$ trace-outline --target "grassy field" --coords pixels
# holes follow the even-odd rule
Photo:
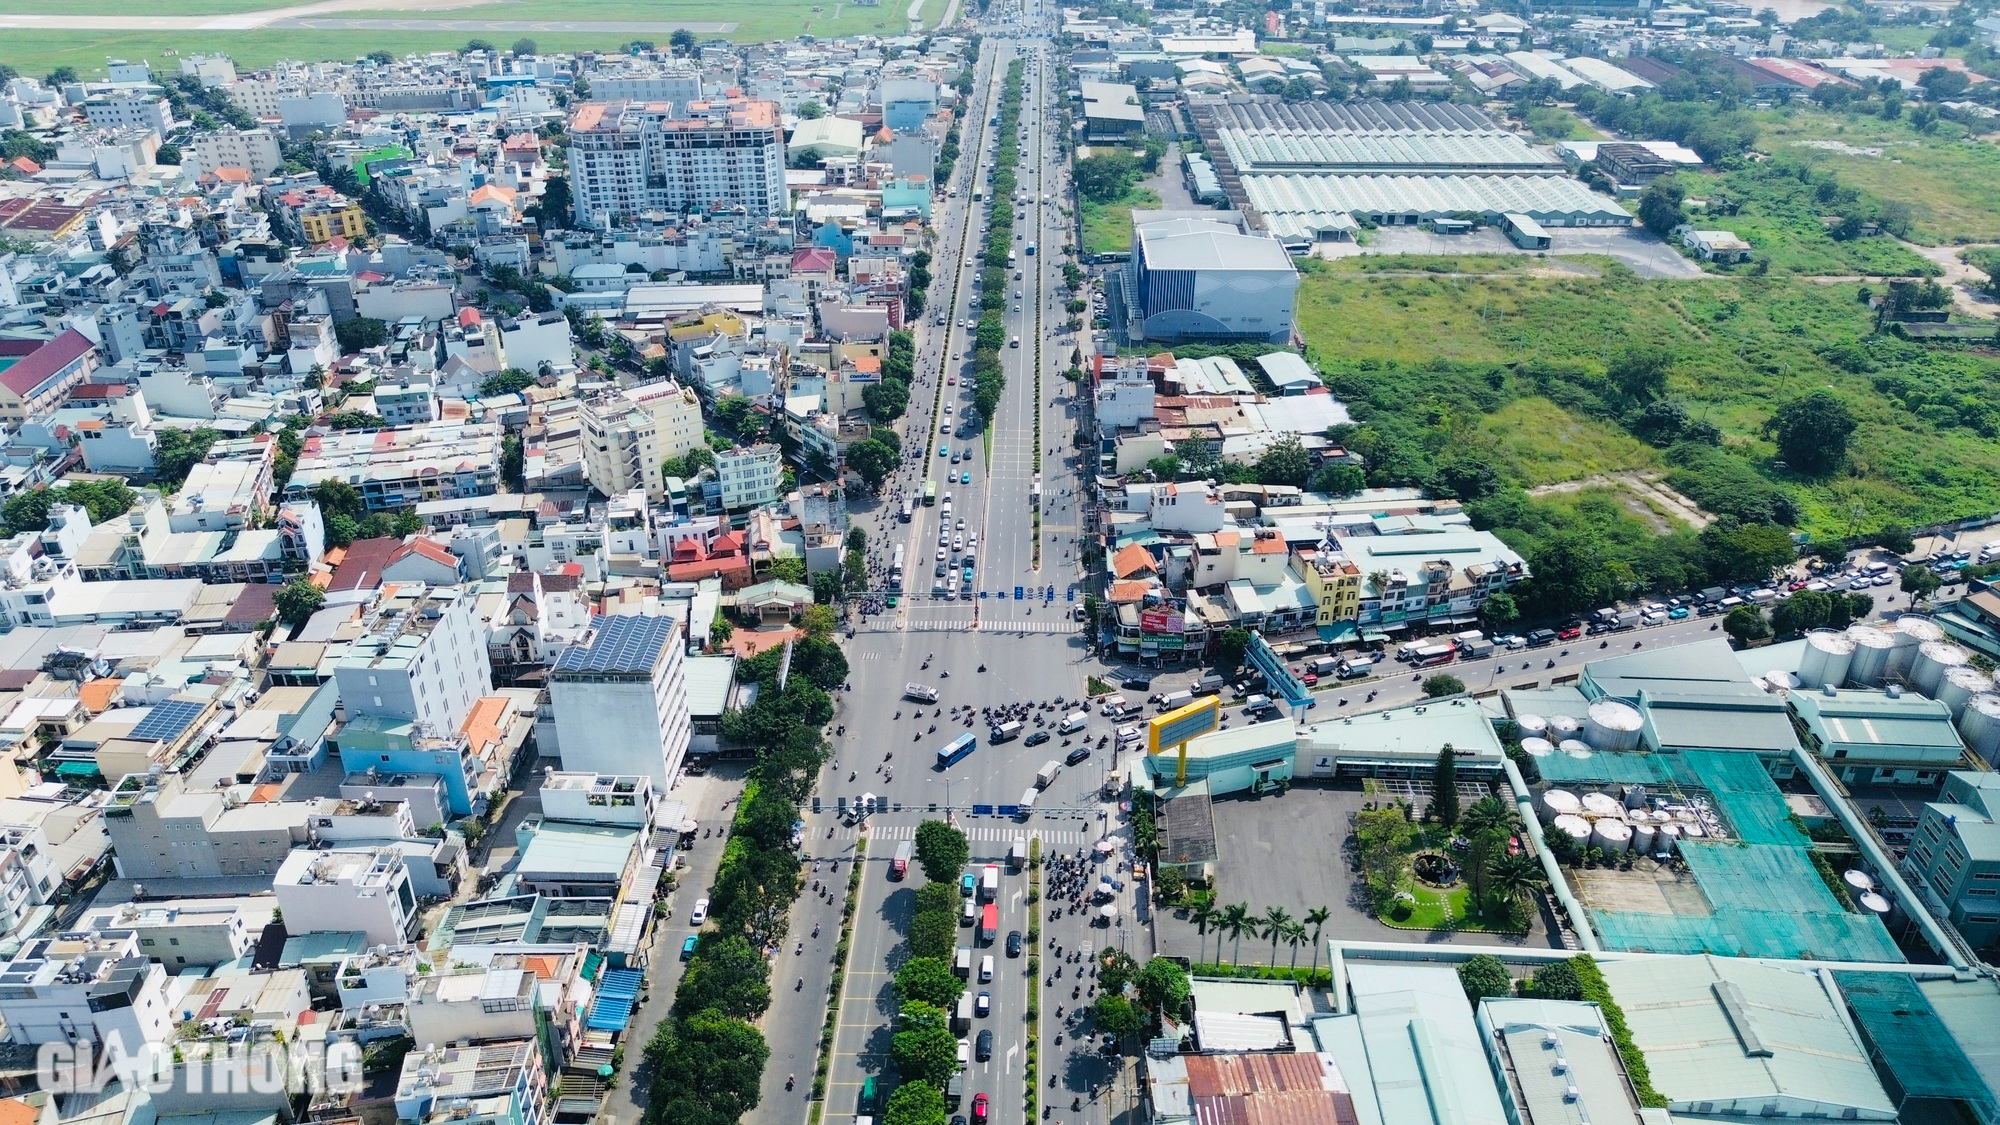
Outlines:
[[[139,31],[112,33],[90,30],[0,31],[0,60],[29,75],[43,75],[58,66],[73,66],[83,77],[102,77],[106,57],[151,60],[156,71],[174,72],[176,55],[222,51],[244,71],[286,59],[309,61],[352,59],[379,48],[404,53],[456,49],[475,36],[505,47],[525,35],[546,51],[612,50],[638,37],[664,44],[667,34],[597,34],[550,32],[259,29],[247,31]],[[613,0],[581,9],[558,0],[523,0],[434,11],[339,12],[340,17],[405,19],[696,22],[735,22],[739,27],[727,37],[741,42],[789,38],[808,32],[821,36],[902,33],[908,4],[887,0],[878,6],[839,5],[839,19],[832,18],[836,5],[790,0],[745,7],[706,0]],[[295,6],[276,0],[141,0],[140,15],[217,16]],[[135,12],[134,6],[109,0],[7,0],[7,12],[121,15]],[[949,0],[925,0],[921,17],[932,23],[942,16]]]
[[[1133,233],[1131,211],[1135,208],[1154,208],[1161,203],[1160,197],[1150,189],[1134,186],[1119,202],[1102,204],[1086,201],[1082,203],[1083,229],[1083,253],[1087,255],[1129,252]]]
[[[1727,457],[1793,496],[1804,529],[1823,536],[1873,529],[1891,521],[1915,524],[2000,510],[2000,410],[1988,413],[2000,385],[2000,364],[1991,353],[1935,350],[1871,333],[1872,321],[1853,283],[1815,283],[1783,278],[1716,278],[1696,282],[1640,280],[1614,266],[1601,279],[1380,277],[1315,270],[1304,280],[1297,305],[1300,327],[1330,382],[1371,426],[1393,425],[1404,457],[1437,465],[1470,454],[1488,459],[1506,484],[1528,487],[1634,468],[1669,468],[1662,451],[1637,441],[1624,426],[1632,414],[1603,377],[1606,363],[1630,341],[1658,343],[1674,353],[1667,395],[1684,402],[1690,415],[1720,428]],[[1822,481],[1798,481],[1771,467],[1772,449],[1760,430],[1778,404],[1822,386],[1839,393],[1859,419],[1847,471]]]
[[[1883,121],[1879,117],[1833,113],[1795,106],[1761,114],[1763,133],[1758,146],[1770,152],[1803,156],[1834,171],[1842,182],[1885,199],[1907,202],[1914,211],[1913,240],[1927,245],[2000,240],[2000,148],[1984,140],[1966,140],[1963,129],[1949,122],[1940,123],[1934,135],[1921,134],[1901,120]]]
[[[1733,231],[1748,241],[1773,272],[1818,276],[1896,276],[1936,274],[1939,268],[1889,237],[1875,237],[1835,240],[1821,216],[1840,213],[1845,209],[1840,203],[1821,203],[1812,185],[1767,163],[1722,175],[1685,174],[1680,177],[1691,197],[1710,200],[1719,207],[1728,199],[1728,210],[1696,221]]]

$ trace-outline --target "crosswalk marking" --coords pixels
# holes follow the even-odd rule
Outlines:
[[[1081,830],[1044,829],[1013,825],[999,826],[961,824],[962,829],[970,842],[1002,843],[1006,844],[1023,835],[1039,839],[1048,846],[1072,846],[1082,844],[1093,838]],[[876,825],[868,834],[872,839],[884,841],[915,840],[916,825]],[[853,840],[860,834],[854,828],[844,827],[836,833],[836,839]]]

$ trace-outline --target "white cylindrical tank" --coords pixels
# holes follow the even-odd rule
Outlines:
[[[1879,893],[1871,891],[1860,895],[1857,899],[1861,909],[1880,918],[1885,917],[1892,912],[1892,905],[1889,899]]]
[[[1618,818],[1623,816],[1623,803],[1616,798],[1602,792],[1591,792],[1583,795],[1581,801],[1584,816],[1594,819],[1609,817]]]
[[[1830,683],[1837,686],[1845,681],[1854,656],[1855,642],[1844,633],[1831,630],[1816,630],[1807,635],[1798,675],[1803,686],[1814,688]]]
[[[1590,705],[1584,727],[1583,739],[1596,749],[1608,751],[1630,751],[1638,748],[1643,721],[1639,712],[1628,704],[1613,699],[1600,699]]]
[[[1581,729],[1581,722],[1573,716],[1565,715],[1551,716],[1549,723],[1550,737],[1558,741],[1563,739],[1576,737]]]
[[[1983,692],[1991,683],[1990,676],[1968,665],[1946,668],[1935,699],[1948,708],[1955,722],[1961,715],[1972,697]]]
[[[1880,686],[1888,674],[1891,655],[1896,645],[1895,636],[1888,631],[1874,626],[1857,624],[1849,627],[1845,635],[1854,642],[1855,648],[1849,668],[1847,683],[1857,687],[1875,688]]]
[[[1971,655],[1960,646],[1944,641],[1929,641],[1921,644],[1908,674],[1909,681],[1925,696],[1935,698],[1947,669],[1966,665]]]
[[[1923,645],[1944,640],[1943,631],[1927,618],[1907,614],[1888,628],[1896,645],[1891,654],[1888,673],[1891,677],[1912,678],[1912,668],[1918,657],[1918,651]]]
[[[1555,821],[1564,816],[1574,816],[1581,811],[1581,802],[1574,793],[1563,789],[1551,788],[1542,792],[1539,803],[1544,820]]]
[[[1681,837],[1685,840],[1693,840],[1705,838],[1707,834],[1701,825],[1693,820],[1687,820],[1679,823]]]
[[[1657,853],[1671,853],[1675,851],[1681,835],[1680,827],[1672,822],[1658,826],[1655,845]]]
[[[1580,847],[1590,844],[1592,834],[1591,823],[1579,816],[1571,815],[1555,817],[1551,827],[1552,832],[1568,837]]]
[[[1591,844],[1613,854],[1622,853],[1629,848],[1634,834],[1631,826],[1618,819],[1606,817],[1593,822]]]
[[[1578,739],[1566,739],[1560,746],[1562,753],[1569,757],[1577,759],[1585,759],[1590,757],[1593,752],[1586,743]]]
[[[1858,894],[1873,891],[1875,887],[1875,881],[1866,872],[1858,868],[1853,868],[1843,873],[1843,880],[1853,893]]]
[[[1640,822],[1632,825],[1632,850],[1642,854],[1652,854],[1655,848],[1657,835],[1655,827],[1649,823]]]
[[[1546,737],[1548,726],[1547,719],[1537,714],[1520,714],[1515,717],[1515,723],[1525,744],[1525,739]]]
[[[1990,764],[1994,762],[1996,754],[2000,754],[2000,693],[1986,693],[1973,696],[1959,717],[1957,725],[1960,735],[1971,749]]]
[[[1535,757],[1547,757],[1555,752],[1555,747],[1548,739],[1539,737],[1522,738],[1521,745],[1524,751]]]

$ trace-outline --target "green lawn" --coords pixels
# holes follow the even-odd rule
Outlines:
[[[1157,194],[1147,188],[1134,187],[1117,203],[1082,202],[1083,226],[1083,254],[1090,255],[1130,252],[1133,234],[1131,211],[1135,208],[1155,208],[1162,202]]]
[[[1373,276],[1314,269],[1303,280],[1296,309],[1301,330],[1332,387],[1372,427],[1390,427],[1403,457],[1434,464],[1467,455],[1488,459],[1506,484],[1529,486],[1627,468],[1668,468],[1663,453],[1628,436],[1626,408],[1603,380],[1604,362],[1633,339],[1660,343],[1674,353],[1667,394],[1722,431],[1725,454],[1793,496],[1807,531],[1826,536],[2000,511],[2000,362],[1989,352],[1934,350],[1871,332],[1872,320],[1853,283],[1817,283],[1771,276],[1647,282],[1613,266],[1600,278],[1501,277],[1478,279]],[[1848,401],[1859,422],[1846,471],[1819,481],[1795,480],[1771,467],[1772,447],[1760,432],[1776,405],[1822,386]]]
[[[66,64],[87,78],[103,76],[106,57],[151,60],[156,73],[176,73],[176,55],[227,52],[242,71],[287,59],[310,61],[351,59],[380,48],[399,54],[461,48],[469,38],[484,38],[504,47],[525,35],[546,51],[613,50],[638,37],[665,44],[666,33],[640,35],[548,32],[259,29],[247,31],[137,31],[116,34],[90,30],[0,31],[0,59],[27,75],[40,75]],[[904,32],[907,4],[888,0],[872,8],[788,0],[746,8],[707,0],[615,0],[582,8],[556,0],[527,0],[437,11],[341,12],[340,16],[467,21],[508,20],[734,22],[739,26],[726,37],[739,41],[788,39],[807,32],[823,37]],[[141,0],[143,14],[211,16],[294,6],[279,0]],[[134,10],[113,0],[85,0],[75,5],[56,0],[7,0],[8,12],[66,12],[87,15],[120,15]],[[927,0],[919,15],[929,23],[941,18],[949,0]]]
[[[1927,245],[2000,239],[2000,148],[1987,141],[1965,139],[1962,127],[1941,121],[1934,135],[1920,134],[1903,120],[1883,121],[1879,117],[1827,112],[1808,107],[1792,106],[1759,115],[1763,131],[1758,147],[1770,152],[1803,156],[1834,171],[1843,182],[1882,198],[1908,202],[1914,213],[1913,240]]]

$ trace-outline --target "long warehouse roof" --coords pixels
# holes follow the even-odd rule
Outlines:
[[[1429,133],[1357,134],[1262,132],[1222,129],[1217,136],[1239,173],[1314,172],[1384,172],[1400,174],[1505,173],[1553,174],[1564,170],[1559,159],[1536,150],[1516,136],[1501,134]]]
[[[1218,129],[1267,130],[1330,133],[1454,132],[1508,134],[1506,130],[1478,108],[1444,103],[1395,103],[1373,100],[1353,103],[1304,102],[1300,103],[1223,103],[1212,108],[1213,118]]]
[[[1466,212],[1495,216],[1513,213],[1556,225],[1609,225],[1630,223],[1630,213],[1575,180],[1556,176],[1452,176],[1320,175],[1245,175],[1241,179],[1247,201],[1279,239],[1311,238],[1313,231],[1341,226],[1343,215],[1416,215],[1434,217]]]

